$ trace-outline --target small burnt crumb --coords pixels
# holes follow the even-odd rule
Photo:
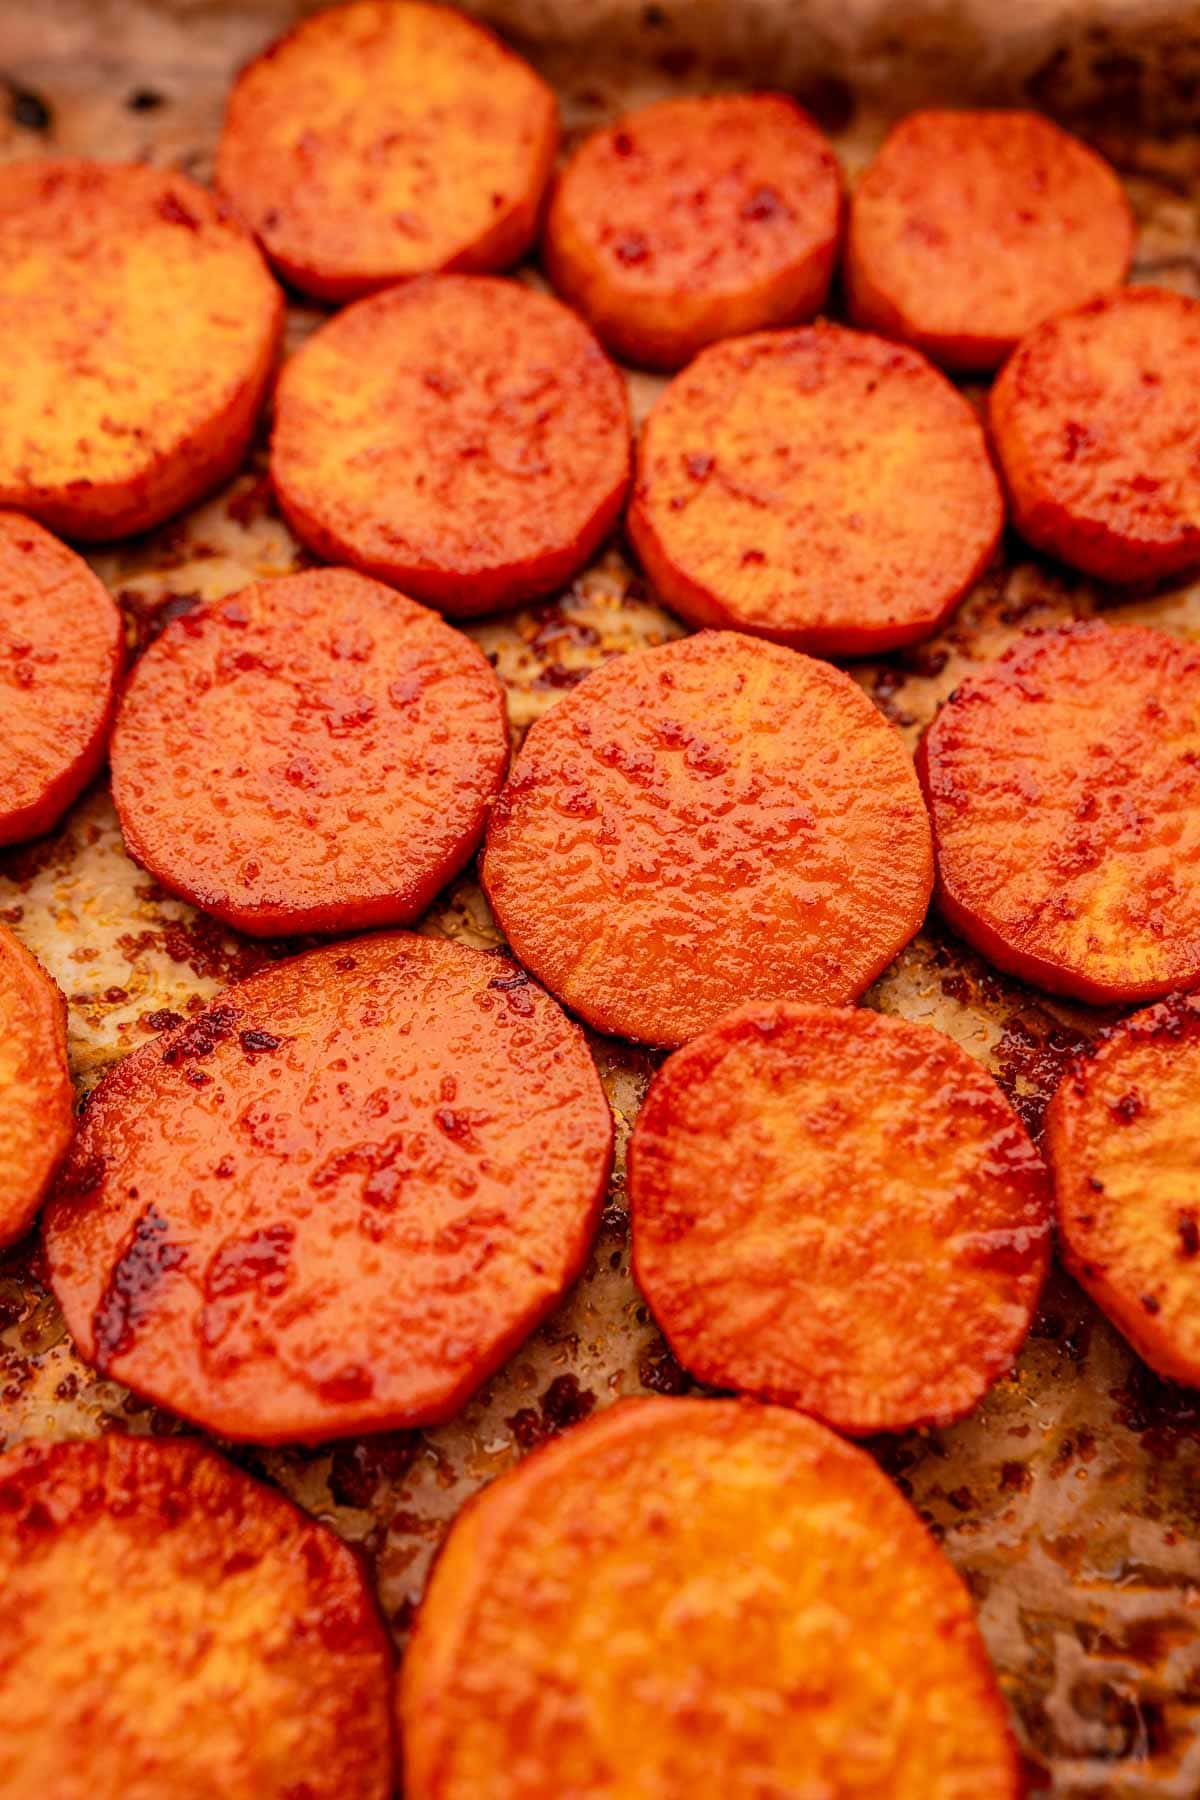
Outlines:
[[[211,1056],[219,1044],[230,1036],[239,1016],[234,1006],[220,1005],[201,1015],[181,1031],[163,1053],[162,1059],[165,1064],[173,1066],[198,1058]]]
[[[399,1482],[408,1471],[416,1457],[422,1439],[416,1431],[395,1433],[381,1438],[340,1446],[334,1451],[329,1478],[330,1493],[337,1504],[364,1510],[369,1509],[381,1484]]]
[[[678,1362],[664,1341],[660,1339],[643,1350],[638,1363],[638,1378],[642,1386],[655,1393],[676,1396],[688,1392],[693,1385],[691,1377]]]
[[[975,1503],[973,1494],[968,1487],[963,1486],[948,1493],[946,1497],[950,1504],[959,1512],[966,1512],[971,1510]]]
[[[108,1368],[114,1358],[130,1349],[147,1314],[152,1293],[165,1273],[180,1268],[186,1260],[186,1248],[167,1241],[168,1221],[151,1203],[137,1220],[128,1243],[115,1264],[93,1319],[96,1364],[102,1369]]]
[[[595,1406],[595,1395],[590,1391],[581,1388],[574,1374],[565,1374],[555,1378],[541,1396],[538,1410],[525,1406],[506,1420],[517,1444],[523,1450],[533,1449],[546,1438],[560,1433],[589,1415]]]
[[[1180,1210],[1177,1221],[1177,1227],[1179,1238],[1179,1245],[1177,1253],[1180,1259],[1190,1260],[1200,1253],[1200,1226],[1194,1213],[1186,1210]]]
[[[9,114],[13,123],[24,129],[41,133],[48,133],[53,127],[53,113],[48,103],[37,92],[9,81]]]
[[[170,1009],[158,1009],[142,1016],[141,1024],[152,1032],[159,1033],[174,1029],[184,1023],[184,1015]]]
[[[1032,1477],[1027,1467],[1018,1461],[1007,1460],[1001,1464],[1000,1475],[1000,1486],[1002,1490],[1012,1492],[1027,1492],[1032,1486]]]
[[[147,87],[138,87],[127,96],[125,103],[127,109],[134,112],[147,112],[159,109],[166,103],[166,96],[157,90]]]
[[[282,1039],[267,1031],[259,1029],[248,1029],[240,1033],[239,1040],[244,1051],[251,1056],[274,1051],[281,1047]]]
[[[1159,1300],[1153,1295],[1146,1294],[1140,1297],[1140,1303],[1145,1312],[1151,1316],[1158,1315],[1161,1309]]]

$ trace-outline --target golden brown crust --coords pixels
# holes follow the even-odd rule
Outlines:
[[[32,1222],[56,1170],[71,1142],[74,1126],[74,1097],[67,1061],[66,1004],[59,988],[8,928],[0,925],[0,1249],[19,1238]]]

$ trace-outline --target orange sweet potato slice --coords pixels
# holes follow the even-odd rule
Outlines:
[[[414,920],[473,854],[507,766],[508,735],[502,690],[481,651],[437,616],[378,583],[346,570],[325,569],[263,582],[172,621],[142,658],[123,698],[112,745],[113,793],[130,853],[165,885],[235,927],[257,934],[336,931]]]
[[[1167,1378],[1200,1387],[1200,997],[1175,996],[1123,1020],[1103,1036],[1090,1059],[1083,1059],[1066,1075],[1047,1112],[1045,1146],[1054,1179],[1060,1246],[1067,1266],[1149,1365]]]
[[[242,460],[273,364],[282,323],[283,298],[254,243],[207,191],[181,174],[147,166],[48,160],[7,165],[0,173],[0,340],[11,347],[0,388],[0,504],[19,507],[70,538],[101,540],[145,530],[193,502],[233,473]]]
[[[911,1509],[867,1455],[808,1418],[751,1402],[656,1399],[623,1401],[525,1460],[463,1509],[435,1566],[400,1679],[399,1705],[407,1800],[600,1800],[685,1800],[694,1795],[861,1796],[861,1800],[1017,1800],[1022,1784],[1003,1706],[964,1586]]]
[[[279,383],[270,470],[282,508],[297,535],[324,559],[346,562],[456,616],[484,613],[559,588],[583,565],[616,524],[629,480],[629,419],[623,381],[583,322],[553,298],[512,282],[481,277],[443,276],[389,290],[352,306],[316,333],[286,365]]]
[[[518,958],[597,1030],[658,1044],[681,1044],[741,1000],[789,998],[839,1003],[857,997],[907,943],[923,920],[933,879],[929,827],[910,760],[897,734],[843,672],[783,648],[733,633],[703,633],[651,651],[622,656],[593,673],[531,727],[490,823],[481,871],[493,908]]]
[[[126,1800],[207,1800],[218,1793],[225,1800],[386,1800],[392,1791],[390,1649],[358,1560],[330,1530],[195,1441],[109,1436],[92,1442],[22,1443],[0,1458],[0,1592],[3,1596],[0,1668],[0,1792],[9,1795],[121,1795]]]
[[[438,939],[385,934],[322,948],[271,967],[219,995],[183,1027],[127,1056],[97,1087],[44,1219],[44,1240],[51,1278],[80,1354],[141,1394],[226,1437],[264,1442],[321,1439],[442,1420],[450,1416],[548,1312],[580,1271],[600,1213],[611,1153],[611,1116],[582,1035],[548,996],[505,960]]]
[[[66,1050],[66,1006],[59,989],[9,930],[0,925],[0,1249],[17,1240],[31,1224],[57,1166],[71,1143],[74,1124],[74,1103]]]
[[[48,832],[102,766],[123,660],[123,628],[120,613],[107,591],[81,559],[25,515],[0,510],[0,845],[18,842]]]
[[[255,231],[278,271],[294,286],[325,300],[350,300],[406,277],[447,269],[485,271],[505,268],[519,260],[533,240],[559,141],[555,95],[529,66],[480,26],[450,8],[401,0],[359,0],[304,20],[244,69],[230,95],[216,162],[216,182]]]
[[[914,345],[948,369],[988,370],[997,366],[1025,334],[1044,319],[1114,288],[1127,276],[1136,235],[1131,210],[1115,172],[1089,148],[1039,114],[1019,111],[928,111],[914,112],[895,126],[854,190],[847,240],[845,278],[852,317],[863,326]]]
[[[1014,523],[1030,543],[1103,580],[1119,583],[1167,578],[1200,564],[1200,446],[1193,397],[1200,375],[1200,302],[1156,288],[1130,288],[1047,322],[1022,343],[991,391],[990,418],[993,439],[1011,499]]]
[[[569,159],[554,188],[542,251],[556,290],[582,313],[614,354],[636,364],[669,369],[680,367],[705,345],[720,338],[811,318],[825,302],[837,251],[842,213],[841,177],[833,149],[813,121],[790,97],[772,92],[668,99],[626,115],[588,137]]]
[[[948,922],[994,964],[1040,987],[1097,1003],[1151,999],[1200,981],[1200,648],[1143,626],[1114,628],[1094,620],[1024,635],[999,660],[955,691],[923,738],[916,762],[932,815],[938,867],[937,900]]]
[[[837,326],[821,325],[736,339],[704,350],[661,396],[642,431],[628,531],[647,573],[665,602],[694,624],[735,627],[820,654],[860,656],[915,641],[934,632],[991,561],[1003,523],[1003,503],[980,425],[964,398],[916,352]]]
[[[802,1409],[851,1436],[949,1422],[964,1415],[1010,1366],[1026,1335],[1048,1263],[1050,1202],[1045,1170],[1019,1119],[987,1073],[956,1044],[924,1025],[863,1010],[777,1005],[740,1008],[670,1057],[653,1082],[629,1143],[629,1178],[635,1277],[679,1361],[702,1380]]]

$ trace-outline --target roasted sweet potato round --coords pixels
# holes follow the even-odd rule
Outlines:
[[[553,298],[508,280],[446,275],[390,290],[355,304],[317,332],[286,365],[279,384],[270,469],[280,503],[296,534],[323,558],[350,563],[453,615],[478,615],[561,587],[583,565],[616,523],[629,481],[629,413],[622,380],[584,324]]]
[[[1141,626],[1115,628],[1094,620],[1024,635],[996,662],[956,690],[924,736],[916,760],[934,824],[940,908],[950,924],[996,965],[1040,987],[1097,1003],[1155,998],[1200,979],[1200,647]]]
[[[483,28],[450,8],[404,0],[360,0],[306,18],[244,69],[231,92],[216,161],[216,180],[258,236],[276,268],[291,284],[319,298],[343,302],[410,276],[446,269],[495,270],[519,261],[534,237],[559,141],[555,95],[529,66]]]
[[[119,609],[85,562],[23,514],[0,511],[0,845],[18,842],[48,832],[103,764],[123,659],[123,628]]]
[[[18,1239],[32,1222],[56,1168],[70,1145],[74,1126],[74,1103],[66,1050],[66,1005],[56,985],[8,929],[0,924],[0,1248]]]
[[[0,1710],[0,1791],[7,1796],[121,1795],[122,1800],[297,1800],[386,1800],[392,1791],[391,1654],[366,1583],[352,1550],[285,1499],[196,1442],[112,1436],[89,1442],[23,1443],[0,1457]]]
[[[1200,376],[1200,302],[1156,288],[1129,288],[1044,324],[1021,344],[993,387],[989,411],[993,438],[1012,503],[1014,523],[1030,543],[1103,580],[1119,583],[1166,578],[1200,564],[1200,431],[1192,398]]]
[[[239,929],[259,934],[336,931],[413,921],[473,853],[508,763],[508,735],[502,691],[481,650],[439,617],[377,582],[345,570],[325,569],[263,582],[172,621],[141,659],[123,699],[112,744],[113,791],[128,849],[162,884]]]
[[[1175,996],[1120,1022],[1102,1037],[1090,1058],[1081,1059],[1063,1080],[1047,1112],[1045,1145],[1054,1180],[1061,1249],[1068,1267],[1151,1367],[1170,1379],[1200,1387],[1200,997]]]
[[[385,934],[314,950],[229,987],[184,1026],[128,1055],[97,1087],[44,1218],[50,1277],[81,1355],[147,1397],[226,1437],[266,1442],[322,1439],[446,1419],[549,1311],[581,1269],[600,1212],[611,1154],[611,1116],[583,1037],[552,1000],[507,960],[433,938]]]
[[[1016,1800],[1022,1785],[1003,1707],[963,1585],[913,1512],[867,1455],[807,1418],[750,1402],[660,1399],[624,1401],[523,1462],[463,1509],[435,1566],[401,1675],[400,1712],[407,1800],[607,1800],[614,1796],[851,1796],[885,1800]]]
[[[629,1178],[635,1277],[679,1361],[705,1382],[794,1406],[853,1436],[949,1422],[965,1414],[1010,1366],[1027,1333],[1048,1263],[1050,1202],[1045,1170],[1018,1117],[985,1071],[953,1042],[927,1026],[862,1010],[778,1004],[740,1008],[671,1056],[654,1079],[629,1143]]]
[[[282,322],[283,298],[253,242],[208,192],[181,174],[147,166],[48,160],[6,165],[0,172],[0,340],[8,347],[0,390],[0,504],[18,506],[69,537],[101,541],[145,530],[191,503],[232,474],[242,460],[273,364]]]
[[[964,398],[916,352],[836,326],[820,324],[787,332],[762,333],[708,348],[675,380],[655,405],[641,435],[629,529],[637,553],[663,600],[694,624],[734,627],[821,654],[860,656],[931,635],[980,575],[996,549],[1003,521],[1003,503],[980,425]]]
[[[898,736],[845,673],[791,651],[732,633],[705,633],[611,661],[574,688],[530,729],[490,823],[481,871],[493,908],[518,958],[597,1030],[658,1044],[681,1044],[741,1000],[789,998],[840,1003],[860,994],[920,927],[933,876],[929,826],[911,763]]]
[[[859,324],[914,345],[947,368],[985,371],[997,366],[1025,333],[1045,319],[1119,285],[1130,267],[1135,233],[1131,209],[1115,172],[1095,153],[1040,114],[1018,111],[929,111],[912,113],[895,126],[854,190],[847,239],[845,277],[851,314]]]
[[[631,362],[657,368],[679,368],[705,345],[723,337],[811,318],[825,301],[837,252],[842,210],[841,177],[831,145],[808,115],[785,94],[749,93],[664,100],[626,115],[585,139],[558,177],[548,215],[543,254],[553,286],[586,317],[611,351]]]

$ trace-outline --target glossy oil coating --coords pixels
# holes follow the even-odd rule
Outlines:
[[[1200,1387],[1200,997],[1175,996],[1119,1022],[1099,1041],[1093,1056],[1069,1071],[1049,1107],[1045,1144],[1055,1183],[1060,1246],[1072,1272],[1151,1367],[1170,1379]]]
[[[652,367],[677,368],[715,339],[810,318],[824,303],[837,254],[842,212],[841,177],[831,145],[812,120],[788,95],[758,93],[691,97],[662,101],[625,115],[588,137],[571,157],[557,180],[548,214],[543,253],[552,283],[586,318],[617,356]]]
[[[0,924],[0,1249],[19,1238],[32,1222],[56,1168],[71,1143],[74,1125],[74,1098],[66,1057],[66,1002],[51,979],[8,929]]]
[[[1200,981],[1200,647],[1143,626],[1114,628],[1095,620],[1026,634],[987,670],[959,686],[930,726],[918,750],[917,765],[933,819],[938,865],[938,902],[947,920],[997,966],[1046,989],[1099,1003],[1153,998]]]
[[[611,1116],[583,1037],[548,996],[506,960],[441,940],[387,933],[330,946],[274,966],[221,994],[185,1025],[129,1055],[97,1087],[45,1218],[44,1241],[52,1281],[80,1354],[130,1387],[221,1435],[261,1442],[314,1440],[446,1419],[549,1311],[582,1267],[599,1215],[611,1157]]]
[[[852,1436],[948,1422],[965,1414],[1011,1365],[1027,1333],[1050,1255],[1050,1203],[1045,1170],[1016,1114],[986,1072],[954,1042],[925,1026],[868,1011],[779,1005],[742,1008],[671,1056],[653,1081],[630,1142],[629,1175],[635,1277],[679,1361],[701,1380],[801,1408]]]
[[[736,627],[822,654],[864,655],[929,636],[982,572],[996,550],[1003,519],[1002,498],[978,421],[962,396],[916,352],[834,325],[820,324],[788,332],[763,333],[710,347],[679,375],[656,404],[641,434],[629,532],[644,567],[664,601],[694,624]]]
[[[480,649],[434,614],[383,585],[346,570],[326,569],[259,583],[172,621],[141,659],[122,702],[112,745],[113,791],[128,849],[164,885],[241,930],[262,934],[344,930],[413,921],[468,860],[482,835],[487,809],[503,783],[509,747],[503,692]]]
[[[623,381],[585,325],[555,299],[510,281],[450,274],[392,289],[352,306],[316,333],[287,364],[279,383],[270,470],[281,505],[296,534],[320,556],[350,563],[456,616],[483,613],[555,589],[579,569],[616,524],[628,483],[630,462],[628,409]]]
[[[1031,543],[1102,579],[1123,582],[1165,578],[1200,564],[1200,430],[1193,401],[1200,375],[1200,302],[1171,291],[1137,286],[1047,322],[1024,341],[998,378],[990,399],[991,428],[1018,528]]]
[[[680,1044],[742,1000],[786,998],[841,1002],[857,997],[910,939],[924,917],[932,883],[931,833],[911,764],[898,736],[846,675],[831,666],[738,634],[708,632],[614,661],[587,677],[531,727],[489,826],[481,873],[495,913],[516,955],[567,1004],[600,1031],[657,1044]]]
[[[0,1699],[0,1793],[70,1800],[102,1795],[141,1800],[385,1800],[392,1793],[389,1647],[360,1565],[334,1534],[197,1442],[111,1436],[88,1442],[23,1443],[0,1458]]]
[[[659,1399],[623,1401],[505,1474],[460,1514],[435,1567],[401,1677],[400,1708],[407,1800],[645,1800],[689,1800],[698,1793],[753,1800],[770,1795],[865,1800],[1015,1800],[1021,1789],[1013,1745],[966,1591],[913,1512],[871,1460],[808,1418],[747,1402]]]
[[[854,190],[847,239],[845,277],[851,313],[857,323],[908,343],[953,370],[988,370],[996,367],[1028,331],[1046,318],[1116,287],[1128,274],[1136,231],[1130,206],[1115,171],[1088,147],[1041,115],[1031,112],[930,110],[911,113],[895,126]]]
[[[17,842],[47,833],[102,766],[123,660],[123,627],[118,607],[85,562],[24,514],[0,511],[0,845]]]
[[[0,172],[0,340],[21,350],[6,357],[0,380],[0,503],[20,507],[70,538],[110,539],[147,529],[197,499],[232,473],[242,460],[273,363],[282,325],[283,299],[253,242],[208,192],[182,174],[141,165],[46,160],[6,165]]]
[[[304,20],[244,69],[231,92],[216,161],[216,177],[288,282],[320,298],[343,301],[412,275],[446,269],[493,270],[518,262],[533,240],[558,141],[557,103],[552,92],[526,63],[458,11],[413,0],[360,0]]]

